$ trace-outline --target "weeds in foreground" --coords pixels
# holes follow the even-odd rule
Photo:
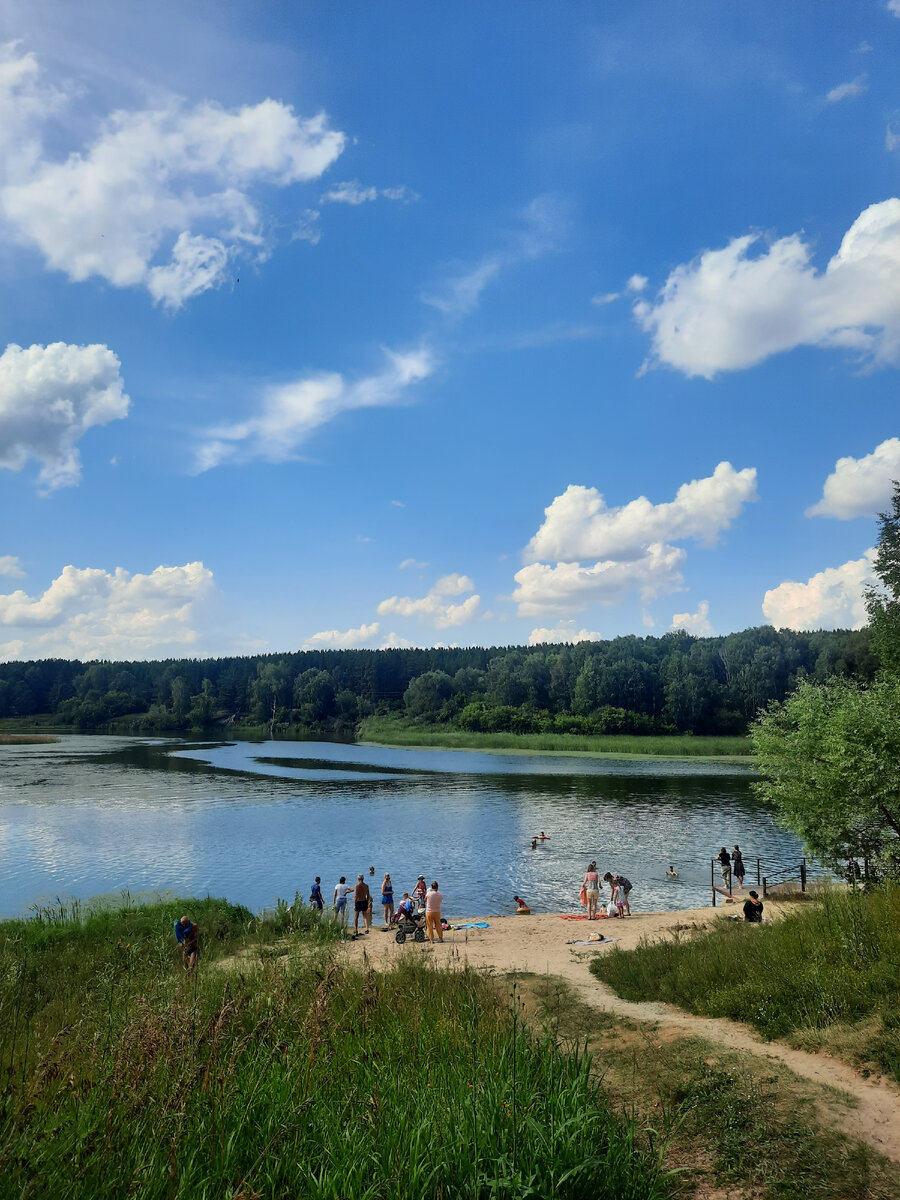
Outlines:
[[[5,1086],[0,1104],[0,1169],[6,1194],[27,1198],[66,1196],[209,1197],[413,1198],[569,1198],[661,1200],[669,1187],[659,1157],[635,1123],[612,1116],[592,1076],[590,1057],[583,1052],[561,1053],[551,1038],[534,1038],[484,979],[467,971],[435,971],[415,952],[386,975],[342,966],[315,926],[316,916],[282,906],[266,924],[224,901],[206,900],[91,914],[44,914],[38,920],[0,924],[0,1062]],[[197,975],[184,975],[169,938],[182,908],[208,933]],[[215,960],[241,947],[240,970],[217,969]],[[282,966],[253,950],[279,944]]]
[[[796,908],[777,922],[755,926],[724,919],[713,929],[688,938],[679,935],[629,951],[614,950],[594,960],[590,970],[628,1000],[656,999],[670,1002],[694,1012],[712,1016],[725,1016],[752,1024],[767,1038],[805,1035],[809,1032],[876,1017],[877,1027],[868,1031],[865,1047],[856,1048],[871,1064],[900,1081],[900,1019],[897,1012],[897,996],[900,991],[900,887],[891,883],[867,893],[829,889],[816,901]]]

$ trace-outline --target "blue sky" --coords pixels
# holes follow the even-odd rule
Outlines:
[[[896,388],[900,346],[900,0],[836,4],[610,3],[586,6],[534,3],[384,4],[61,3],[7,0],[0,17],[0,509],[0,657],[159,657],[357,645],[508,644],[684,629],[707,635],[767,622],[800,629],[860,625],[876,519],[900,473]]]

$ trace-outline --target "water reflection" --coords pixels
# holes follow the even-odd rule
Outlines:
[[[420,871],[441,881],[452,915],[511,911],[513,891],[525,896],[537,911],[573,910],[585,866],[591,858],[632,878],[638,909],[691,907],[709,900],[709,860],[722,844],[741,843],[746,857],[795,858],[800,848],[755,802],[750,789],[753,774],[743,765],[655,760],[644,762],[400,750],[326,743],[187,743],[183,741],[71,736],[54,745],[0,746],[0,843],[6,867],[0,883],[0,915],[18,913],[45,897],[168,889],[184,894],[223,894],[258,908],[280,896],[307,895],[313,874],[321,875],[327,896],[338,877],[375,867],[378,882],[387,868],[401,890],[410,887]],[[552,840],[531,851],[530,839],[543,828]],[[677,882],[665,876],[670,861],[680,870]]]

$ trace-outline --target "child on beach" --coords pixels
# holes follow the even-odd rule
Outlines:
[[[617,916],[624,919],[625,915],[626,899],[624,888],[617,883],[615,887],[615,902],[617,909]]]

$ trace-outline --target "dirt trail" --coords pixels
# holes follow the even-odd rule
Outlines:
[[[824,1118],[900,1164],[900,1089],[888,1081],[865,1080],[851,1067],[830,1056],[797,1050],[780,1041],[764,1042],[751,1027],[722,1018],[702,1018],[659,1002],[627,1002],[589,973],[588,964],[593,953],[604,947],[567,944],[597,931],[615,939],[622,948],[633,948],[642,936],[662,936],[676,928],[700,927],[715,919],[710,908],[669,913],[641,914],[623,922],[616,920],[595,923],[562,921],[557,916],[488,917],[491,928],[445,933],[445,943],[432,948],[411,944],[396,946],[392,935],[375,928],[369,936],[346,944],[350,957],[361,957],[364,949],[375,962],[387,962],[403,953],[433,953],[437,963],[446,958],[448,965],[464,961],[476,967],[489,967],[501,972],[520,971],[562,977],[585,1004],[644,1022],[653,1022],[679,1035],[704,1038],[729,1048],[780,1062],[802,1078],[849,1094],[856,1105],[836,1108],[822,1114]]]

